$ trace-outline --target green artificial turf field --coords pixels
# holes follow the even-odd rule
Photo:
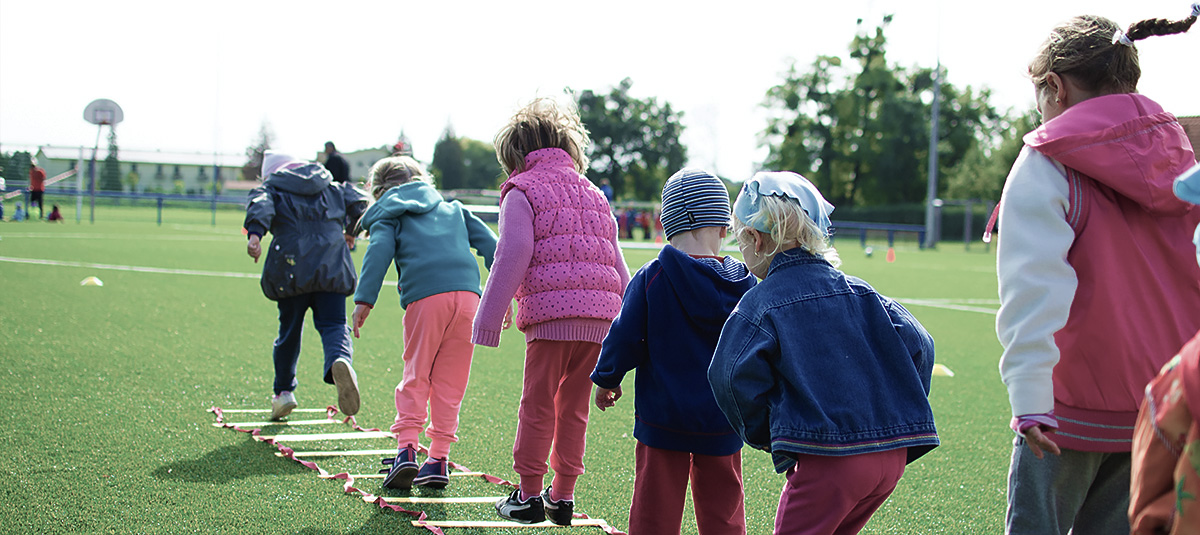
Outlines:
[[[272,378],[271,347],[277,328],[275,305],[260,294],[257,265],[246,255],[239,211],[219,210],[214,227],[210,211],[177,209],[167,211],[159,227],[153,207],[97,207],[96,223],[77,224],[68,205],[66,224],[0,222],[0,398],[6,408],[0,442],[5,461],[0,490],[9,515],[0,525],[0,533],[162,533],[262,531],[268,533],[429,533],[410,525],[411,516],[381,509],[298,463],[274,455],[278,448],[239,432],[214,427],[210,409],[268,409]],[[877,252],[868,259],[856,239],[839,241],[844,271],[865,278],[885,294],[901,299],[932,333],[937,343],[937,359],[956,375],[934,377],[931,397],[943,445],[910,466],[897,489],[863,533],[933,534],[994,533],[1001,532],[1010,439],[1007,399],[995,367],[1000,349],[993,330],[996,290],[994,257],[977,244],[967,253],[961,243],[945,243],[936,252],[898,243],[896,263],[885,262],[886,243],[872,243]],[[511,453],[521,381],[524,339],[515,329],[505,333],[500,348],[477,348],[452,461],[515,482]],[[578,482],[576,510],[625,530],[633,478],[633,377],[624,384],[626,396],[612,411],[591,411],[585,474]],[[358,424],[386,430],[394,417],[393,390],[401,378],[401,308],[387,286],[355,345],[355,363],[363,399]],[[767,454],[745,448],[743,453],[748,533],[770,533],[783,477],[773,472]],[[323,408],[337,401],[334,388],[321,382],[320,340],[312,327],[306,329],[296,394],[302,408]],[[403,504],[404,508],[424,510],[432,520],[498,521],[490,503]],[[509,488],[474,477],[456,477],[445,491],[413,490],[412,496],[503,496]],[[381,455],[313,458],[328,473],[374,474]],[[392,449],[393,438],[290,443],[297,450]],[[350,426],[333,422],[322,425],[261,427],[263,434],[348,432]],[[537,533],[538,528],[446,528],[447,535]],[[404,496],[409,493],[379,489],[379,479],[358,479],[354,486],[382,496]],[[633,270],[657,253],[647,249],[626,249],[626,260]],[[263,421],[265,414],[228,413],[229,422]],[[684,518],[684,533],[696,533],[690,504]],[[572,527],[554,533],[602,533],[595,527]],[[89,275],[100,278],[104,286],[80,286]],[[324,414],[295,414],[291,420],[320,419]]]

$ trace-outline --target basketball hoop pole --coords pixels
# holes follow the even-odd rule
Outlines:
[[[89,181],[90,213],[89,223],[94,224],[95,190],[95,170],[99,139],[100,139],[103,126],[103,123],[98,125],[97,135],[88,169]]]

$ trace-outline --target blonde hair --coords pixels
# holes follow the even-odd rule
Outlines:
[[[524,171],[526,155],[539,149],[558,148],[567,152],[574,162],[578,173],[585,173],[590,162],[585,152],[590,144],[589,134],[582,122],[574,103],[563,104],[552,98],[538,98],[516,112],[506,125],[495,135],[494,144],[498,160],[506,173],[512,175]]]
[[[372,166],[368,174],[367,186],[376,201],[390,188],[416,180],[427,180],[428,176],[422,165],[414,159],[408,156],[390,156],[379,160]]]
[[[1196,15],[1174,22],[1163,19],[1151,19],[1135,22],[1124,33],[1114,21],[1103,17],[1087,15],[1073,18],[1054,28],[1029,65],[1029,76],[1038,88],[1045,86],[1047,75],[1052,72],[1062,76],[1069,76],[1085,90],[1104,94],[1136,92],[1141,73],[1137,50],[1131,43],[1150,36],[1175,34],[1187,32],[1196,20]],[[1128,46],[1119,40],[1122,34],[1129,40]]]
[[[759,211],[749,216],[749,222],[743,222],[737,217],[732,218],[731,232],[739,244],[745,246],[752,246],[754,241],[750,230],[760,223],[769,229],[768,235],[775,245],[769,256],[772,256],[783,250],[785,245],[793,243],[814,255],[821,257],[835,267],[840,266],[840,259],[835,248],[828,242],[828,237],[806,213],[797,201],[785,197],[772,195],[762,197],[759,201]]]

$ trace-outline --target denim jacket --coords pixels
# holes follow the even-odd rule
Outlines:
[[[847,456],[906,447],[910,463],[939,444],[928,396],[934,360],[933,338],[902,305],[878,293],[863,280],[844,274],[822,259],[798,248],[777,253],[764,280],[746,293],[723,327],[708,376],[719,406],[746,444],[772,453],[776,471],[782,473],[796,463],[796,454]]]

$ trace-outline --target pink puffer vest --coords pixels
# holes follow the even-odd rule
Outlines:
[[[517,326],[523,330],[527,326],[555,320],[578,318],[613,320],[621,308],[622,290],[616,268],[617,258],[612,239],[616,233],[616,224],[606,200],[600,190],[576,171],[572,159],[565,151],[556,148],[533,151],[526,156],[526,170],[509,178],[501,187],[501,198],[514,188],[522,190],[533,209],[534,252],[524,280],[516,293],[518,301]]]

